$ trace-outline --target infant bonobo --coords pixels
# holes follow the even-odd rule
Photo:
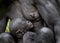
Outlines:
[[[7,23],[7,19],[11,18],[9,19],[13,20],[15,18],[24,18],[22,16],[21,7],[18,2],[17,0],[0,0],[0,33],[3,33],[5,31],[6,23]]]
[[[13,37],[15,37],[14,39],[17,41],[17,43],[22,43],[23,39],[22,39],[24,34],[28,31],[33,28],[33,24],[29,21],[23,19],[17,18],[16,18],[13,20],[12,21],[10,24],[10,33],[11,33]],[[16,38],[18,39],[16,40],[15,38]]]
[[[28,20],[20,19],[20,18],[15,18],[14,20],[12,20],[12,22],[10,23],[10,32],[11,33],[10,36],[12,36],[14,38],[14,40],[18,41],[18,40],[16,40],[16,38],[21,40],[19,40],[20,42],[21,43],[22,38],[25,32],[27,32],[29,29],[33,28],[33,26],[31,22],[26,20]],[[5,34],[4,34],[2,32],[3,36],[1,36],[1,38],[3,37],[5,41],[5,38],[3,36],[5,36]],[[7,38],[9,38],[10,41],[10,38],[8,37],[6,38],[6,40],[8,40]],[[1,41],[2,43],[5,43],[5,42]],[[7,43],[10,42],[8,41]],[[0,39],[0,40],[2,40],[2,39]]]
[[[10,24],[10,30],[12,34],[17,36],[18,38],[22,38],[25,32],[30,29],[33,28],[33,24],[29,21],[23,19],[17,18],[13,20],[12,21]]]

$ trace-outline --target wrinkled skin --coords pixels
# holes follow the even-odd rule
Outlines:
[[[33,21],[31,20],[35,20],[39,18],[39,15],[37,10],[34,6],[34,1],[32,0],[19,0],[19,1],[21,4],[22,9],[23,13],[23,16],[27,19]]]
[[[35,6],[34,0],[19,0],[20,3],[22,8],[23,16],[24,18],[30,21],[31,21],[34,26],[34,29],[31,30],[36,31],[38,30],[42,27],[44,26],[44,22],[40,16],[38,11]]]

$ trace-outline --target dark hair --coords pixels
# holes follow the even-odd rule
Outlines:
[[[3,0],[0,2],[0,6],[4,6],[8,7],[10,5],[15,1],[13,0]]]

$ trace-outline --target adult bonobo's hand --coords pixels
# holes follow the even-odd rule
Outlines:
[[[23,39],[23,43],[37,43],[37,34],[33,32],[28,32],[28,31],[24,34]]]
[[[1,34],[0,35],[0,43],[15,43],[15,42],[12,36],[8,33],[3,33]]]
[[[37,43],[54,43],[54,36],[53,32],[50,28],[44,27],[41,28],[41,29],[37,31]]]
[[[52,30],[51,30],[48,28],[45,27],[41,28],[41,29],[36,32],[38,33],[32,32],[27,31],[23,36],[23,43],[54,43],[54,36]]]

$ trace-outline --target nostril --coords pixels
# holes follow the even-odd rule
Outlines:
[[[30,16],[34,18],[35,13],[34,15],[34,13],[30,13]]]
[[[18,34],[21,33],[23,33],[19,31]]]
[[[33,37],[31,40],[34,41]]]
[[[24,35],[25,32],[24,31],[20,31],[20,30],[15,33],[18,35]]]

